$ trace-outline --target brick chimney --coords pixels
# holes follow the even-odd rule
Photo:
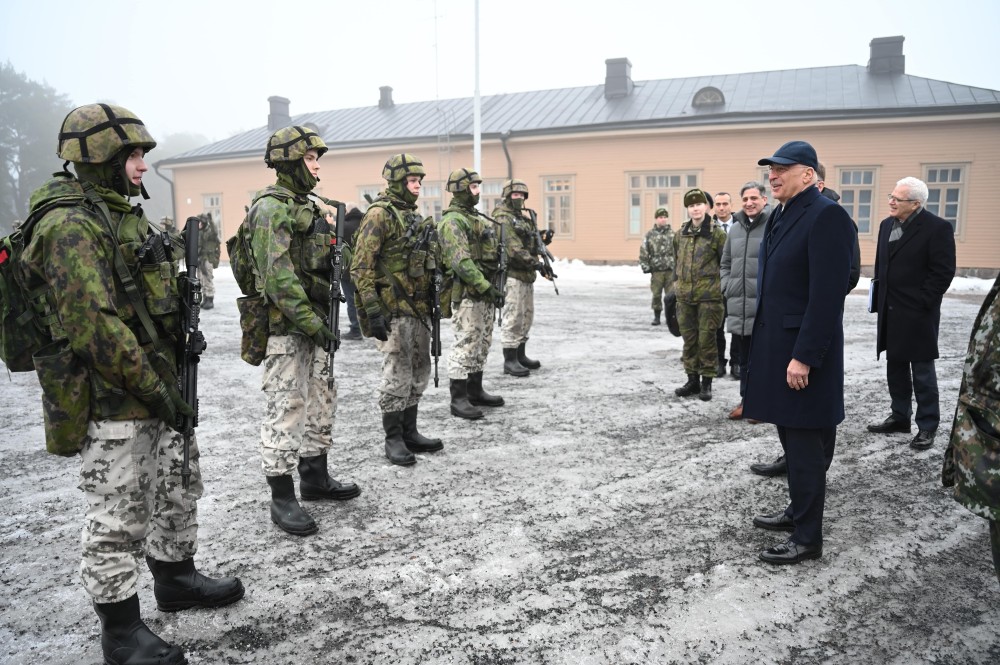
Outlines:
[[[869,72],[873,74],[903,74],[905,70],[905,58],[903,51],[904,36],[891,36],[893,37],[873,38],[870,43],[870,59],[868,65]]]
[[[612,99],[626,97],[630,94],[634,86],[631,77],[631,62],[626,58],[606,59],[605,99]]]
[[[268,130],[272,132],[291,124],[291,119],[289,111],[290,100],[286,98],[278,96],[272,96],[268,98],[270,109],[268,117]]]
[[[388,86],[383,86],[379,88],[380,94],[379,104],[378,105],[380,109],[387,109],[394,106],[394,102],[392,98],[392,87]]]

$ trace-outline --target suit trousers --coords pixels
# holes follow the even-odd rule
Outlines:
[[[887,380],[891,401],[891,410],[893,418],[909,421],[912,413],[912,406],[911,402],[914,397],[917,405],[915,421],[919,430],[936,430],[940,421],[939,404],[939,395],[934,361],[895,361],[887,359]]]
[[[801,545],[814,546],[823,544],[822,526],[825,501],[826,473],[832,461],[836,440],[836,427],[816,428],[795,428],[776,426],[788,466],[788,480],[790,504],[784,513],[792,518],[795,529],[790,539]]]

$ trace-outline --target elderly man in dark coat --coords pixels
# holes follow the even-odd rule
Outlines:
[[[877,355],[887,351],[887,380],[891,403],[891,413],[883,423],[868,426],[869,431],[875,433],[909,432],[913,397],[917,402],[916,421],[918,432],[909,445],[918,451],[931,448],[940,421],[938,388],[934,360],[938,358],[938,335],[941,302],[956,272],[956,249],[953,229],[950,223],[926,210],[928,186],[917,178],[908,177],[899,181],[889,198],[890,216],[880,224],[875,263],[875,298],[878,316]]]
[[[752,336],[743,416],[775,424],[787,461],[790,505],[783,511],[754,518],[755,527],[792,532],[787,541],[760,552],[760,559],[772,564],[791,564],[822,555],[822,524],[825,500],[826,472],[834,453],[837,426],[844,418],[843,304],[851,267],[855,232],[852,220],[844,209],[819,193],[814,184],[818,161],[815,149],[803,140],[784,144],[774,155],[758,162],[769,167],[769,184],[779,205],[768,220],[760,250],[758,281],[758,304]]]

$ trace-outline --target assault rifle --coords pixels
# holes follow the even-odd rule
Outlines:
[[[443,278],[441,266],[437,266],[434,271],[431,288],[431,353],[434,363],[434,386],[438,387],[439,383],[438,366],[438,362],[442,352],[441,334],[440,323],[442,315],[440,301],[443,284]],[[436,231],[432,231],[432,237],[436,235]]]
[[[178,353],[181,396],[192,410],[192,416],[178,415],[177,429],[183,436],[183,457],[181,470],[182,486],[188,488],[191,474],[190,465],[190,446],[194,431],[198,424],[198,407],[197,378],[200,356],[207,346],[204,336],[200,329],[200,312],[202,300],[202,288],[198,274],[199,228],[200,218],[192,216],[187,219],[185,225],[185,258],[186,270],[178,275],[182,304],[182,335],[180,340]]]
[[[328,389],[332,389],[335,383],[334,374],[334,356],[340,345],[339,316],[340,304],[347,301],[342,295],[341,280],[343,272],[342,257],[342,233],[345,222],[346,208],[345,203],[323,199],[325,203],[335,206],[337,211],[336,220],[336,227],[330,238],[330,261],[331,265],[327,325],[334,338],[327,343],[326,350],[328,354]]]
[[[551,262],[555,260],[544,241],[541,233],[537,226],[537,213],[531,209],[526,209],[530,216],[534,227],[538,245],[541,250],[541,256],[543,264],[543,269],[539,272],[542,276],[552,282],[555,290],[556,295],[560,295],[555,280],[557,276],[553,271]]]

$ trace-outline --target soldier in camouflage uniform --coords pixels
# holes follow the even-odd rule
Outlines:
[[[504,373],[519,377],[528,376],[531,369],[540,369],[541,363],[526,356],[525,349],[534,314],[533,286],[538,272],[551,279],[540,257],[544,249],[539,242],[540,236],[532,213],[524,208],[524,204],[528,197],[528,187],[522,180],[508,179],[503,186],[503,200],[492,213],[493,218],[506,226],[505,237],[507,245],[508,267],[501,337],[504,359]]]
[[[46,419],[78,407],[86,409],[81,439],[54,441],[63,454],[81,454],[80,483],[87,505],[82,544],[81,577],[102,623],[104,663],[186,663],[182,650],[161,640],[142,623],[137,592],[139,559],[143,554],[154,577],[154,597],[163,611],[227,605],[243,597],[244,587],[237,578],[210,579],[195,570],[193,559],[197,549],[197,501],[203,492],[197,442],[191,437],[189,486],[182,486],[183,437],[172,428],[178,427],[178,414],[193,415],[178,390],[176,346],[182,336],[177,269],[161,233],[151,227],[140,206],[132,206],[128,197],[143,195],[144,155],[156,145],[142,122],[124,107],[92,103],[69,112],[59,134],[58,155],[66,161],[64,169],[31,195],[32,211],[57,203],[36,223],[23,256],[22,266],[27,287],[44,293],[34,301],[36,312],[44,312],[53,343],[35,355],[41,385],[50,385],[50,359],[63,366],[56,379],[66,394],[45,393]],[[125,263],[121,271],[138,276],[135,296],[127,295],[115,262]],[[65,167],[72,161],[76,178]],[[149,323],[140,322],[140,310]]]
[[[218,230],[210,212],[206,212],[199,216],[199,222],[198,271],[203,291],[202,309],[212,309],[214,305],[215,288],[214,283],[214,269],[219,266],[221,246]]]
[[[423,436],[417,429],[418,403],[427,386],[430,374],[430,295],[439,252],[433,218],[420,218],[416,205],[425,171],[419,158],[405,153],[392,156],[385,164],[382,175],[388,184],[367,210],[356,233],[351,272],[357,294],[359,321],[364,335],[377,339],[376,346],[384,355],[379,401],[385,434],[385,454],[391,463],[407,467],[417,462],[413,452],[435,452],[443,449],[442,440]]]
[[[478,406],[503,406],[503,397],[488,394],[482,387],[483,371],[492,339],[495,308],[502,295],[492,282],[499,268],[498,261],[499,235],[493,224],[474,208],[479,202],[481,178],[475,171],[461,167],[449,175],[447,190],[453,193],[451,204],[444,212],[439,228],[443,267],[453,284],[451,291],[441,295],[451,299],[455,341],[448,359],[452,414],[467,419],[477,419],[484,416]]]
[[[954,498],[973,513],[989,520],[989,527],[994,567],[1000,582],[1000,276],[998,276],[986,298],[975,321],[970,341],[952,430],[948,447],[945,453],[942,479],[945,486],[954,486]]]
[[[654,315],[651,325],[660,325],[661,312],[666,306],[666,301],[673,286],[674,253],[673,246],[673,233],[668,223],[669,212],[665,208],[659,208],[654,212],[655,224],[646,235],[640,247],[639,264],[644,274],[651,274],[652,307]]]
[[[713,224],[707,213],[709,197],[701,189],[692,189],[685,194],[684,201],[689,217],[673,239],[676,269],[674,291],[677,298],[677,316],[684,343],[682,357],[688,381],[674,392],[681,397],[697,395],[705,402],[712,398],[712,379],[718,372],[718,352],[715,333],[721,324],[724,310],[721,289],[720,265],[727,236],[725,231]]]
[[[318,204],[310,195],[318,181],[319,159],[328,149],[316,132],[296,125],[277,130],[268,141],[265,157],[266,166],[277,171],[277,183],[257,192],[246,219],[257,289],[268,301],[268,335],[262,385],[268,403],[261,427],[262,468],[271,489],[272,499],[270,509],[272,521],[288,533],[305,536],[317,532],[317,524],[296,500],[292,472],[298,468],[302,500],[348,500],[361,494],[356,483],[340,483],[329,476],[328,459],[337,402],[337,391],[326,348],[339,342],[324,317],[329,305],[331,234]]]

